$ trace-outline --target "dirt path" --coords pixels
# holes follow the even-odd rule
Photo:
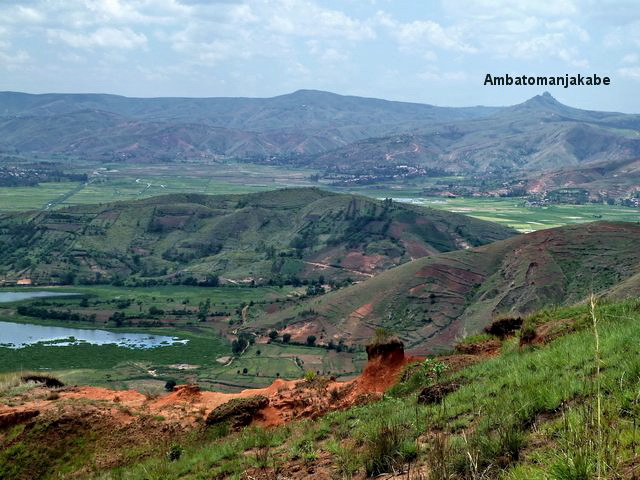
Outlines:
[[[385,154],[385,159],[386,161],[390,161],[395,160],[395,156],[400,155],[406,153],[417,153],[419,150],[419,146],[414,142],[411,143],[411,144],[413,148],[396,152],[390,153]]]
[[[325,269],[330,268],[347,271],[352,273],[369,277],[373,277],[374,274],[346,268],[339,266],[332,265],[320,263],[315,262],[303,261],[303,263]]]

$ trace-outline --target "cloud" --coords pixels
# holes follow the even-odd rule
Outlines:
[[[30,58],[29,54],[25,51],[21,49],[15,49],[9,40],[10,36],[10,31],[6,28],[0,26],[0,70],[14,70],[28,62]]]
[[[626,67],[618,69],[617,72],[620,76],[633,80],[637,80],[640,81],[640,67],[635,66],[637,67]]]
[[[10,53],[6,51],[0,50],[0,69],[10,70],[14,70],[21,66],[25,64],[30,60],[30,55],[26,52],[21,50]]]
[[[323,8],[312,2],[304,0],[277,0],[272,2],[264,1],[260,3],[265,7],[262,12],[268,29],[279,34],[309,37],[324,37],[341,38],[349,40],[362,40],[375,38],[375,31],[368,22],[352,18],[341,11]]]
[[[588,66],[588,62],[583,59],[577,58],[578,54],[577,49],[567,45],[571,45],[564,33],[549,33],[537,36],[526,40],[517,42],[509,50],[510,54],[516,58],[527,59],[549,57],[555,57],[573,66],[580,67],[584,67]]]
[[[416,75],[419,79],[431,82],[452,83],[461,83],[469,81],[469,76],[466,72],[462,71],[449,71],[429,70]]]
[[[188,61],[202,65],[215,65],[225,61],[256,58],[277,58],[282,61],[287,61],[294,66],[301,61],[297,57],[303,54],[299,48],[301,38],[313,40],[312,54],[323,63],[337,62],[349,58],[348,50],[356,43],[375,38],[375,31],[370,22],[355,19],[338,10],[324,8],[309,0],[254,0],[247,3],[233,2],[219,2],[212,4],[188,2],[192,9],[187,26],[180,28],[168,37],[172,49],[184,55]]]
[[[430,20],[419,20],[407,23],[397,23],[392,33],[399,43],[401,48],[406,51],[426,49],[435,47],[441,49],[467,53],[474,53],[478,50],[464,40],[462,32],[457,27],[446,28],[435,22]]]
[[[89,33],[80,33],[64,30],[48,30],[48,36],[51,41],[59,41],[75,48],[90,49],[96,47],[105,48],[132,49],[144,46],[147,42],[147,37],[142,33],[136,33],[128,28],[115,28],[105,27]]]
[[[444,3],[445,8],[450,14],[460,18],[468,17],[475,18],[481,21],[485,20],[509,17],[523,17],[534,16],[540,18],[565,17],[576,15],[579,11],[577,2],[570,0],[555,0],[552,2],[545,2],[538,0],[449,0]]]

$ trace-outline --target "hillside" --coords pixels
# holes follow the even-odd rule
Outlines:
[[[575,303],[584,299],[591,291],[600,292],[613,288],[612,295],[622,293],[630,286],[615,288],[626,280],[633,283],[640,271],[640,252],[637,247],[640,224],[599,222],[539,231],[507,239],[485,246],[422,258],[392,269],[358,284],[274,313],[263,315],[259,321],[263,326],[294,334],[315,335],[325,343],[339,337],[354,343],[364,343],[376,328],[383,327],[399,335],[411,352],[423,354],[449,349],[460,338],[477,332],[495,317],[501,315],[521,315],[545,307]]]
[[[468,339],[464,345],[481,353],[449,355],[426,360],[406,357],[399,341],[376,342],[370,347],[367,369],[352,382],[336,382],[333,378],[309,375],[298,381],[277,380],[271,387],[232,395],[200,391],[196,385],[184,385],[158,398],[129,390],[65,387],[53,376],[15,374],[0,376],[0,476],[9,480],[29,480],[33,478],[133,479],[272,478],[391,478],[461,480],[477,478],[538,479],[637,478],[637,395],[639,363],[640,304],[635,301],[603,303],[539,312],[527,317],[523,327],[498,338]]]
[[[552,170],[541,175],[539,174],[531,175],[527,185],[527,190],[534,193],[544,190],[552,190],[565,187],[586,189],[593,192],[606,191],[612,196],[622,196],[632,194],[638,190],[640,183],[640,158],[635,157],[630,159],[603,161],[584,166],[570,167]]]
[[[518,105],[502,109],[487,117],[424,126],[412,132],[386,137],[366,139],[332,151],[311,156],[309,162],[316,167],[345,172],[362,172],[369,168],[384,166],[409,165],[460,173],[505,173],[511,171],[542,171],[563,166],[582,165],[600,161],[626,160],[640,155],[640,116],[581,110],[563,105],[546,92]]]
[[[15,92],[0,92],[0,149],[28,152],[64,153],[102,160],[129,158],[139,160],[213,157],[219,155],[244,156],[315,153],[336,148],[360,139],[408,131],[427,124],[486,116],[497,109],[486,107],[450,108],[341,95],[312,90],[301,90],[290,94],[269,98],[135,98],[96,94],[53,94],[33,95]]]
[[[488,243],[514,235],[515,231],[495,224],[447,212],[351,195],[342,195],[311,188],[281,190],[254,194],[209,196],[192,194],[178,194],[104,205],[82,205],[59,210],[2,215],[0,219],[0,267],[7,282],[26,277],[39,284],[113,282],[202,282],[219,275],[221,283],[294,283],[304,280],[340,282],[347,279],[361,279],[419,257]]]
[[[54,94],[34,95],[0,91],[0,152],[11,153],[61,155],[103,162],[128,160],[138,162],[185,160],[201,161],[228,158],[317,168],[322,171],[364,175],[405,166],[468,174],[504,174],[515,171],[536,172],[640,157],[640,115],[582,110],[563,105],[547,93],[536,96],[519,105],[498,108],[488,107],[451,108],[340,95],[312,90],[301,90],[293,93],[271,98],[132,98],[93,94]]]

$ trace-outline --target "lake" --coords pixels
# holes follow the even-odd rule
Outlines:
[[[175,337],[138,333],[122,333],[96,329],[86,329],[19,323],[0,321],[0,346],[17,349],[38,343],[48,346],[56,346],[60,347],[87,343],[96,345],[113,344],[128,348],[154,348],[178,344],[186,344],[188,340]],[[41,298],[80,295],[76,293],[40,292],[35,291],[31,292],[0,292],[0,303],[6,303]]]
[[[26,300],[38,298],[70,296],[81,295],[77,293],[63,293],[43,291],[35,291],[33,292],[0,292],[0,303],[7,303]]]
[[[187,343],[188,340],[169,336],[135,333],[122,333],[96,329],[84,329],[19,323],[0,321],[0,346],[12,348],[22,348],[33,344],[40,343],[46,346],[56,346],[60,347],[85,343],[97,345],[112,344],[128,348],[152,348]]]

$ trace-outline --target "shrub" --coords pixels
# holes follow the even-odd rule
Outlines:
[[[182,447],[176,444],[173,444],[167,453],[167,457],[171,462],[179,460],[181,456],[183,451]]]
[[[381,423],[374,430],[366,440],[365,449],[363,453],[363,460],[366,472],[368,476],[374,476],[399,470],[402,465],[408,461],[415,459],[417,455],[417,446],[415,440],[409,435],[410,429],[405,425],[390,423]]]
[[[173,391],[176,385],[177,384],[175,380],[171,379],[166,382],[164,387],[166,391],[171,392]]]

